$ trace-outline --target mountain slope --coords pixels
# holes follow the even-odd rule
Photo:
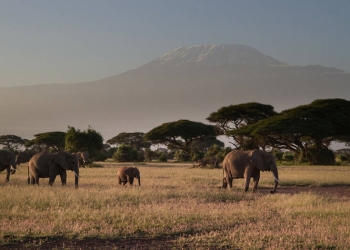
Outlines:
[[[186,54],[167,57],[163,56],[138,68],[119,75],[87,83],[42,85],[5,88],[0,88],[0,134],[14,134],[27,139],[33,138],[33,134],[50,131],[66,131],[68,125],[81,129],[86,129],[89,125],[101,133],[106,141],[121,132],[147,132],[151,129],[163,123],[180,119],[186,119],[205,122],[205,118],[222,106],[254,101],[272,105],[279,111],[311,102],[316,99],[325,98],[342,98],[347,99],[350,92],[350,74],[333,70],[330,74],[328,68],[322,67],[311,67],[289,66],[274,59],[264,60],[264,64],[252,60],[250,64],[242,63],[234,63],[231,59],[223,63],[222,55],[213,54],[209,57],[207,46],[203,50],[190,57]],[[197,63],[193,62],[199,55],[206,55]],[[178,58],[188,58],[180,64]],[[251,58],[249,53],[241,58]],[[204,62],[216,62],[215,64],[203,63]],[[274,67],[269,63],[274,61]]]
[[[256,66],[267,65],[285,65],[285,63],[280,62],[277,60],[264,54],[253,48],[245,45],[229,44],[224,44],[220,45],[205,45],[185,46],[172,50],[153,61],[150,64],[154,66],[166,65],[181,66],[192,64],[214,66],[218,66],[231,64],[246,65]]]

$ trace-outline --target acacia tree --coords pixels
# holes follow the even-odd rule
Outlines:
[[[120,145],[125,144],[123,145],[131,146],[134,150],[138,150],[143,149],[150,148],[151,144],[152,143],[147,142],[144,138],[145,133],[139,132],[135,132],[131,133],[123,132],[124,133],[120,133],[116,136],[106,141],[108,144],[113,145]]]
[[[6,147],[11,151],[13,151],[17,150],[23,146],[27,140],[21,138],[21,137],[14,135],[1,135],[0,138],[0,144],[5,146]]]
[[[96,160],[101,158],[101,151],[103,148],[103,138],[101,134],[89,126],[87,130],[82,131],[73,127],[68,126],[68,130],[65,137],[65,150],[70,151],[68,152],[88,151],[91,158]]]
[[[328,147],[332,141],[338,141],[344,138],[349,138],[350,134],[350,128],[349,124],[350,118],[350,101],[342,99],[319,99],[307,105],[302,105],[295,108],[286,110],[275,116],[262,120],[257,123],[235,130],[229,132],[236,135],[244,135],[264,137],[271,147],[291,150],[299,154],[301,158],[307,157],[312,163],[319,164],[325,164],[330,162],[327,159],[323,160],[323,156],[329,152]]]
[[[179,121],[165,123],[159,126],[154,128],[144,135],[144,139],[154,144],[163,144],[175,149],[179,149],[184,151],[190,153],[191,149],[191,145],[193,141],[201,139],[205,137],[212,136],[216,136],[216,131],[214,126],[192,121],[186,120],[177,120]]]
[[[249,149],[256,148],[258,145],[263,147],[265,143],[261,141],[261,138],[249,136],[247,135],[229,133],[233,130],[238,129],[244,126],[253,124],[261,120],[268,118],[277,114],[274,110],[273,106],[269,105],[262,104],[254,102],[250,102],[242,104],[226,106],[221,108],[216,112],[211,113],[207,120],[217,126],[220,132],[228,137],[232,137],[233,141],[229,143],[233,144],[236,148]]]
[[[27,147],[33,147],[35,146],[45,151],[51,149],[55,151],[59,151],[64,149],[65,141],[65,133],[63,132],[56,131],[52,132],[41,133],[34,135],[35,138],[26,142],[25,145]]]

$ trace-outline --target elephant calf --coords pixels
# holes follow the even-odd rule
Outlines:
[[[129,182],[130,185],[132,185],[135,177],[136,179],[137,177],[139,186],[140,186],[140,174],[139,170],[135,167],[123,167],[119,169],[117,173],[118,183],[124,185]]]

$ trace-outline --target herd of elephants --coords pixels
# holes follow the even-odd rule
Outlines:
[[[49,178],[49,185],[53,185],[55,178],[59,175],[61,179],[62,185],[66,185],[67,174],[66,170],[72,170],[75,174],[75,188],[78,188],[79,174],[79,168],[84,167],[87,162],[89,155],[88,151],[82,152],[72,153],[61,151],[54,153],[42,152],[34,154],[25,151],[17,154],[4,150],[0,150],[0,172],[7,169],[6,181],[9,181],[10,175],[15,173],[19,164],[28,162],[28,184],[35,184],[39,185],[39,178]],[[253,191],[257,190],[259,180],[261,171],[270,171],[275,179],[273,190],[269,191],[274,194],[279,183],[277,166],[273,155],[264,151],[256,149],[247,151],[233,150],[226,155],[222,163],[223,171],[223,188],[232,187],[232,183],[233,179],[241,178],[245,178],[245,186],[244,190],[248,191],[250,181],[253,177]],[[132,186],[134,178],[138,179],[138,184],[141,185],[140,178],[140,171],[135,167],[121,167],[117,173],[118,183],[124,185],[128,183]]]

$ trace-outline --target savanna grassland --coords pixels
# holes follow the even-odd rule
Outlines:
[[[0,249],[166,249],[224,249],[350,249],[350,166],[297,166],[279,167],[279,176],[282,183],[275,194],[268,193],[273,185],[273,178],[270,173],[262,173],[257,193],[243,192],[244,179],[235,180],[233,190],[222,189],[222,169],[193,169],[191,164],[160,163],[148,164],[135,164],[141,172],[141,186],[117,186],[116,174],[119,167],[127,165],[101,161],[102,168],[83,168],[80,172],[81,177],[78,190],[74,188],[74,173],[68,172],[67,186],[61,187],[59,176],[52,187],[48,186],[48,179],[40,179],[40,186],[27,186],[27,164],[19,166],[22,171],[10,176],[10,182],[6,183],[4,171],[0,175]]]

